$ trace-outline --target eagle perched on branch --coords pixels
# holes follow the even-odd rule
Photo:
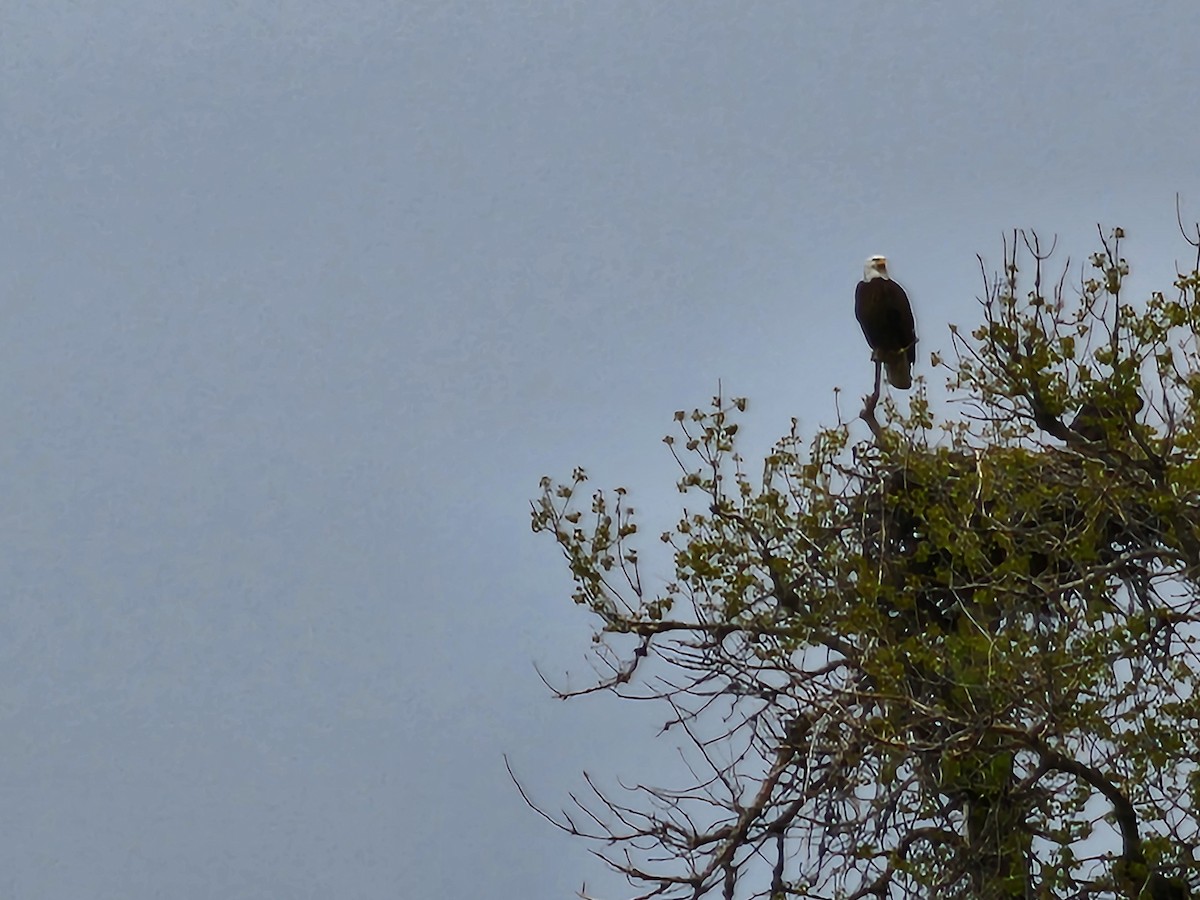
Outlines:
[[[886,256],[874,255],[865,262],[863,280],[858,283],[855,298],[855,314],[872,351],[872,359],[883,364],[889,384],[900,390],[910,389],[912,382],[912,367],[916,358],[915,346],[917,342],[914,319],[909,299],[903,288],[888,276]]]

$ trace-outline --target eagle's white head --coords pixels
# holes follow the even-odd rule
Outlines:
[[[874,255],[867,260],[864,266],[864,281],[870,281],[877,278],[889,279],[887,268],[887,260],[885,256],[879,255]]]

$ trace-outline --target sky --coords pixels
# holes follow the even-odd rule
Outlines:
[[[1200,115],[1190,72],[1200,5],[1171,2],[595,2],[41,0],[0,11],[0,423],[0,806],[0,895],[15,898],[521,898],[628,895],[581,844],[561,836],[525,807],[505,771],[504,754],[535,800],[555,809],[589,772],[606,782],[683,778],[657,712],[600,697],[564,704],[551,697],[534,667],[565,686],[587,685],[593,621],[570,601],[570,582],[553,542],[528,530],[538,479],[584,465],[599,485],[625,485],[652,526],[675,520],[674,465],[661,442],[675,410],[703,406],[717,389],[751,399],[743,433],[763,450],[796,416],[806,432],[854,413],[873,373],[851,307],[865,257],[883,252],[916,306],[923,373],[941,390],[927,353],[948,347],[948,323],[977,324],[978,254],[995,265],[1005,232],[1032,226],[1079,260],[1095,249],[1096,224],[1125,227],[1134,291],[1169,287],[1176,260],[1189,256],[1175,226],[1175,194],[1200,219]]]

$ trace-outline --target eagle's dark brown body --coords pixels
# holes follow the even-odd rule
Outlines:
[[[912,382],[911,371],[916,359],[915,345],[917,341],[914,318],[909,300],[902,287],[887,277],[876,277],[858,282],[855,300],[855,313],[875,359],[883,363],[890,384],[897,389],[905,390],[910,388]]]

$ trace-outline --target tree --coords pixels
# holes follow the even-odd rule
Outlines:
[[[566,831],[597,841],[599,853],[645,897],[1185,898],[1200,885],[1200,626],[1200,260],[1166,292],[1132,305],[1122,293],[1128,270],[1119,229],[1104,235],[1076,289],[1068,289],[1069,261],[1050,279],[1053,254],[1031,233],[1006,240],[1002,272],[983,281],[982,324],[967,336],[954,329],[947,385],[966,411],[958,420],[935,423],[922,390],[904,412],[879,397],[879,374],[861,413],[871,437],[853,443],[848,422],[818,431],[806,445],[796,426],[774,446],[754,479],[736,445],[745,400],[717,397],[709,410],[675,414],[681,436],[664,439],[680,465],[685,507],[674,530],[660,536],[673,555],[675,579],[657,594],[643,586],[634,512],[625,490],[595,491],[582,509],[588,476],[579,468],[566,484],[543,479],[532,528],[556,538],[575,582],[573,599],[597,616],[598,683],[562,697],[599,690],[661,702],[689,750],[686,785],[612,793],[587,780],[590,793],[550,819]]]

